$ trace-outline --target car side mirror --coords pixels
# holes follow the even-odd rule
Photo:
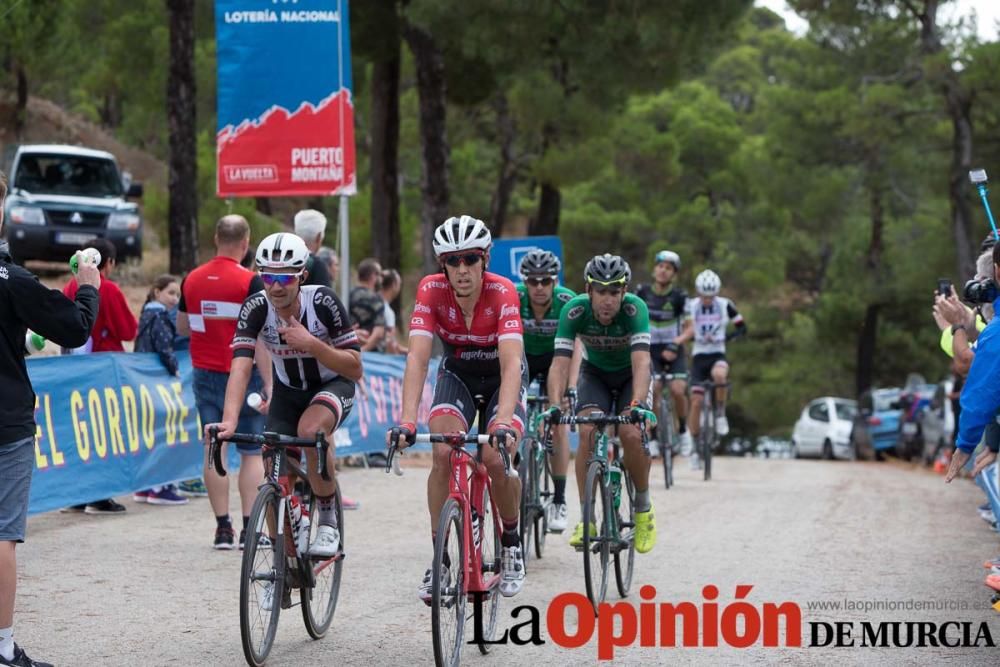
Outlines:
[[[134,182],[129,184],[126,195],[127,198],[141,198],[144,192],[142,183],[138,182]]]

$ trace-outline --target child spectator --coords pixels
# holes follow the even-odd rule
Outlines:
[[[175,376],[179,375],[179,366],[174,351],[173,343],[176,335],[176,328],[168,313],[178,304],[180,297],[180,285],[177,278],[168,274],[158,276],[148,293],[140,318],[135,345],[135,352],[156,352],[169,373]],[[178,494],[173,483],[137,492],[132,496],[134,501],[157,505],[182,505],[188,503],[188,499]]]

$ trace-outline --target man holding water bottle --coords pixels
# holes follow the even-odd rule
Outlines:
[[[97,318],[101,277],[96,265],[78,256],[77,290],[73,301],[58,291],[46,288],[28,271],[14,263],[5,245],[0,246],[0,375],[4,380],[0,385],[0,470],[4,471],[0,483],[0,665],[16,665],[22,667],[52,667],[47,663],[32,660],[13,641],[14,602],[17,582],[15,546],[24,540],[31,478],[34,467],[34,443],[36,426],[34,419],[35,397],[24,360],[24,343],[28,329],[63,346],[76,347],[86,343]],[[0,171],[0,230],[3,223],[3,203],[6,193],[6,178]]]

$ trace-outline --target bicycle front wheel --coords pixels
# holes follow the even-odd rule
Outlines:
[[[438,667],[456,667],[460,663],[466,616],[467,583],[464,577],[464,567],[467,557],[463,533],[464,518],[461,507],[454,498],[449,498],[442,509],[438,525],[432,567],[432,625],[435,662]]]
[[[478,619],[482,624],[475,636],[480,639],[478,646],[481,653],[487,654],[492,646],[489,642],[493,641],[496,635],[500,599],[499,578],[501,567],[501,544],[502,524],[500,518],[492,507],[488,486],[484,484],[481,509],[479,513],[481,541],[479,546],[484,580],[494,579],[496,583],[486,592],[475,594],[474,605],[474,620]]]
[[[552,502],[553,490],[553,482],[551,474],[551,462],[543,447],[539,444],[539,449],[536,453],[536,465],[539,491],[538,498],[538,512],[534,521],[534,533],[535,553],[538,558],[542,558],[548,529],[548,509]]]
[[[622,477],[621,505],[618,509],[618,526],[621,540],[615,550],[614,557],[614,564],[617,589],[621,597],[626,597],[629,592],[633,577],[635,557],[635,544],[634,540],[635,524],[635,511],[634,507],[635,493],[635,486],[627,470],[623,470]]]
[[[589,464],[584,491],[583,530],[582,550],[584,555],[584,573],[587,595],[593,605],[596,615],[598,606],[606,597],[608,581],[608,570],[610,551],[609,537],[607,528],[611,503],[608,490],[605,484],[603,465],[598,461],[594,461]]]
[[[266,484],[261,489],[251,510],[242,561],[240,588],[240,624],[243,649],[247,663],[254,667],[259,667],[264,664],[273,644],[284,594],[286,565],[285,550],[285,535],[275,535],[279,511],[280,496],[276,488],[270,484]]]
[[[534,534],[533,528],[535,511],[535,503],[538,496],[537,489],[537,477],[534,464],[535,450],[537,443],[533,438],[524,440],[521,450],[521,457],[518,467],[518,474],[521,481],[521,498],[519,516],[519,529],[524,561],[526,568],[531,553]]]
[[[313,559],[308,556],[303,557],[302,567],[311,567],[313,572],[314,585],[311,589],[304,586],[300,589],[301,608],[305,626],[310,637],[317,640],[323,637],[330,627],[337,604],[342,573],[345,532],[344,520],[340,489],[338,485],[334,497],[335,506],[334,510],[340,537],[339,553],[332,558],[321,558]],[[310,545],[319,528],[318,517],[318,502],[313,498],[310,520],[311,533]]]

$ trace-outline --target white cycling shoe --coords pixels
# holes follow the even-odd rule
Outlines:
[[[693,440],[689,431],[686,431],[679,436],[680,450],[680,456],[690,456],[693,450]]]
[[[568,523],[568,511],[566,503],[551,503],[547,509],[547,515],[546,520],[549,532],[556,533],[561,533],[565,531]]]
[[[501,558],[501,577],[499,587],[501,594],[505,597],[511,597],[517,595],[523,587],[525,576],[525,568],[520,546],[503,547]]]
[[[320,525],[315,540],[309,545],[309,555],[324,558],[330,558],[337,554],[340,544],[340,537],[339,530],[334,527],[326,525]]]

